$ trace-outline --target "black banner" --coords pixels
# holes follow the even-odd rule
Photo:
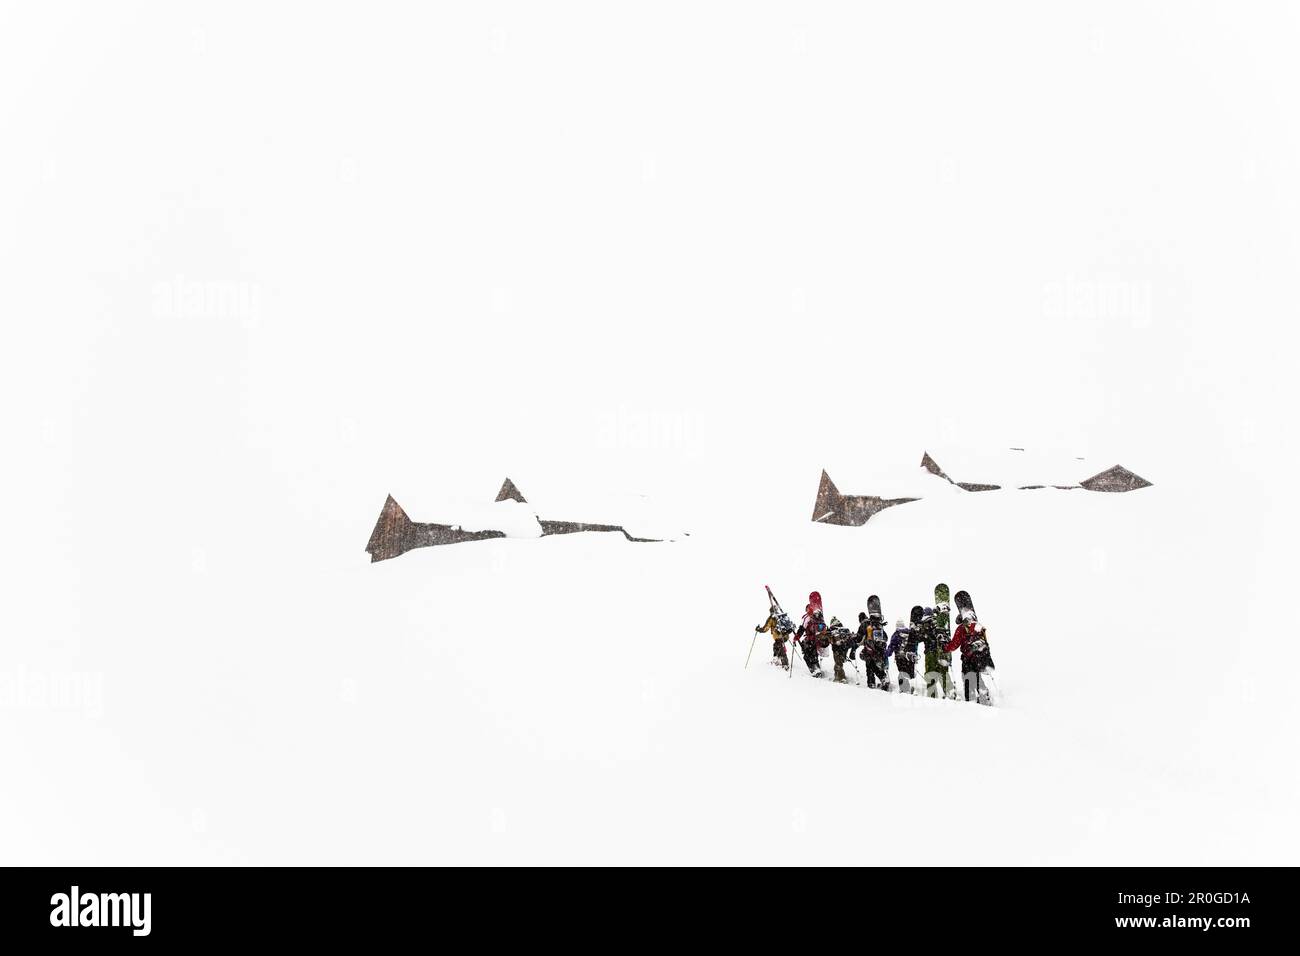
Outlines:
[[[511,938],[535,945],[563,943],[566,931],[593,943],[611,928],[623,939],[676,945],[706,940],[766,943],[785,937],[819,945],[840,935],[856,943],[985,947],[1052,942],[1131,942],[1138,945],[1235,947],[1290,934],[1293,916],[1282,908],[1292,871],[1269,869],[904,869],[587,871],[395,869],[58,869],[4,870],[0,914],[8,940],[38,944],[123,945],[273,941],[321,944],[395,944],[416,936],[479,934],[493,946]]]

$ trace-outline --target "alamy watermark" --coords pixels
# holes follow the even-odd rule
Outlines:
[[[249,326],[256,324],[261,316],[261,291],[258,283],[241,280],[196,280],[179,274],[168,280],[155,283],[152,292],[152,313],[157,318],[196,320],[201,319],[238,320]]]
[[[83,892],[78,885],[72,885],[68,893],[56,893],[50,899],[51,912],[49,918],[50,925],[56,927],[129,927],[135,937],[149,936],[151,929],[151,893],[103,893]]]
[[[599,447],[606,449],[660,450],[691,447],[701,440],[699,420],[693,414],[652,410],[635,410],[620,406],[599,416],[597,422],[597,438]]]
[[[0,710],[29,710],[80,711],[87,717],[97,720],[102,716],[103,700],[103,674],[98,672],[58,672],[30,671],[20,664],[15,670],[0,671]]]
[[[1112,278],[1095,278],[1085,279],[1069,277],[1063,280],[1046,282],[1043,289],[1043,313],[1047,319],[1096,321],[1107,320],[1124,320],[1139,328],[1149,326],[1153,320],[1154,304],[1153,284],[1149,281]]]

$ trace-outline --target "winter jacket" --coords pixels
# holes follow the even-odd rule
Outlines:
[[[914,678],[919,637],[919,628],[903,627],[895,631],[891,639],[888,653],[893,655],[900,678],[900,680]]]
[[[886,653],[886,657],[893,656],[901,652],[915,655],[920,636],[915,628],[905,627],[895,630],[890,640]]]
[[[756,628],[756,632],[769,632],[775,640],[782,640],[788,637],[793,628],[784,612],[780,615],[772,611],[763,626]],[[785,630],[781,628],[781,618],[785,620]]]
[[[941,660],[946,658],[947,651],[946,643],[949,639],[945,628],[941,628],[936,617],[927,614],[919,627],[915,629],[918,633],[918,642],[925,644],[925,655],[927,660]]]
[[[821,616],[815,614],[811,612],[806,613],[800,626],[795,635],[795,641],[808,637],[815,646],[825,646],[828,642],[825,635],[826,625]]]
[[[975,620],[964,622],[958,626],[952,638],[945,646],[946,651],[950,652],[960,649],[962,657],[962,671],[966,673],[983,671],[991,662],[985,628]]]
[[[861,647],[860,655],[863,660],[884,662],[888,656],[888,640],[884,627],[869,620],[860,623],[857,632],[858,643]]]

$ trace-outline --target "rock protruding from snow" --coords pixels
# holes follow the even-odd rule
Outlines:
[[[921,466],[932,474],[945,479],[951,482],[951,479],[934,460],[928,452],[923,452],[923,456],[921,462]]]
[[[467,531],[458,526],[441,524],[413,522],[391,494],[387,497],[368,542],[366,550],[371,556],[372,562],[393,558],[415,548],[505,537],[504,532],[493,530]]]
[[[840,493],[827,472],[823,470],[812,517],[813,522],[859,527],[884,508],[921,499],[940,492],[983,492],[1007,489],[1027,490],[1048,488],[1110,492],[1126,492],[1150,486],[1152,483],[1119,465],[1080,481],[1079,472],[1087,467],[1084,458],[1028,452],[1019,447],[988,453],[956,453],[961,472],[999,481],[960,481],[953,478],[926,449],[923,453],[918,474],[927,486],[923,489],[913,483],[894,488],[905,493],[916,491],[914,496],[890,498],[872,495],[845,495]],[[949,454],[945,452],[939,456],[949,461]]]
[[[881,510],[896,505],[918,500],[914,498],[887,499],[877,496],[844,495],[839,492],[827,472],[823,469],[812,520],[816,522],[849,526],[861,526]]]
[[[462,520],[456,524],[426,523],[413,522],[391,494],[387,497],[366,548],[373,562],[396,557],[416,548],[499,538],[523,539],[588,532],[618,532],[629,541],[641,543],[662,542],[664,538],[647,536],[640,523],[634,526],[635,515],[631,515],[621,523],[605,523],[541,518],[511,479],[506,477],[492,505],[463,503],[456,509]]]
[[[933,474],[964,490],[974,492],[1000,490],[1001,486],[997,484],[990,484],[971,482],[964,482],[956,481],[947,475],[928,452],[923,452],[921,467]]]
[[[627,540],[635,542],[657,542],[663,539],[634,537],[623,526],[564,521],[548,520],[539,518],[538,521],[542,529],[543,536],[588,532],[618,532],[623,534]]]
[[[399,555],[409,549],[412,522],[390,493],[382,508],[368,542],[366,550],[371,556],[372,562]]]
[[[1116,465],[1079,483],[1080,487],[1090,491],[1111,492],[1126,492],[1151,486],[1150,482],[1119,465]]]
[[[1118,465],[1091,477],[1084,477],[1092,470],[1085,459],[1075,456],[1047,453],[1017,447],[979,452],[957,449],[944,450],[936,457],[927,450],[921,460],[921,468],[967,491],[987,491],[1008,488],[1023,490],[1047,488],[1118,492],[1126,492],[1150,486],[1151,482]],[[966,479],[978,477],[979,481],[958,480],[938,464],[937,457],[942,459],[952,471]]]
[[[526,504],[527,501],[522,494],[509,477],[506,477],[495,499],[495,502],[501,502],[507,500],[513,500],[517,502]]]

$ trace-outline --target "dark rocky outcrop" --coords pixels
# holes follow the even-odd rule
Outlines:
[[[499,502],[506,500],[513,500],[520,503],[527,503],[526,499],[510,479],[506,477],[494,501]]]
[[[1153,484],[1119,465],[1115,466],[1080,482],[1076,485],[1051,485],[1051,487],[1064,490],[1075,488],[1081,488],[1092,491],[1111,492],[1126,492],[1150,486]],[[956,481],[946,474],[933,458],[925,451],[920,465],[931,473],[967,491],[979,491],[1000,490],[998,485]],[[1021,486],[1021,490],[1039,489],[1047,486],[1038,484]],[[1013,448],[1012,451],[1023,451],[1023,448]]]
[[[923,457],[921,461],[921,466],[932,474],[945,479],[951,482],[952,480],[942,469],[932,457],[927,452],[923,452]]]
[[[638,538],[630,535],[623,526],[601,524],[548,520],[538,518],[538,521],[542,528],[543,536],[588,532],[621,532],[627,540],[635,542],[655,542],[661,539]]]
[[[1116,465],[1079,483],[1079,487],[1092,491],[1107,492],[1126,492],[1150,486],[1153,484],[1119,465]]]
[[[851,526],[860,526],[884,508],[921,499],[915,498],[888,499],[876,496],[842,495],[823,469],[812,518],[814,522]],[[1152,483],[1118,465],[1074,485],[1046,484],[1019,485],[1019,490],[1038,490],[1048,488],[1063,490],[1084,490],[1104,492],[1126,492],[1150,486]],[[965,491],[976,492],[1000,490],[1002,485],[957,481],[950,477],[928,452],[923,452],[921,467],[930,473]],[[1024,451],[1021,447],[1012,451]]]
[[[470,532],[451,525],[413,522],[392,496],[388,495],[365,549],[371,556],[372,562],[393,558],[415,548],[505,537],[503,532],[491,530]]]
[[[942,478],[950,483],[967,491],[975,492],[996,490],[1000,490],[1001,486],[997,485],[955,481],[943,471],[939,465],[927,452],[923,452],[923,457],[921,461],[921,466],[932,474]]]
[[[416,548],[508,537],[505,532],[494,530],[466,531],[455,525],[413,522],[391,494],[389,494],[374,527],[366,548],[373,562],[396,557]],[[627,532],[624,526],[543,519],[537,519],[543,536],[590,532],[619,532],[630,542],[653,543],[662,540],[636,537]],[[506,478],[496,498],[496,502],[511,500],[526,504],[526,499],[510,479]]]
[[[814,522],[851,526],[862,526],[874,515],[886,508],[917,500],[913,498],[888,499],[877,496],[844,495],[840,493],[825,470],[823,470],[812,518]]]

